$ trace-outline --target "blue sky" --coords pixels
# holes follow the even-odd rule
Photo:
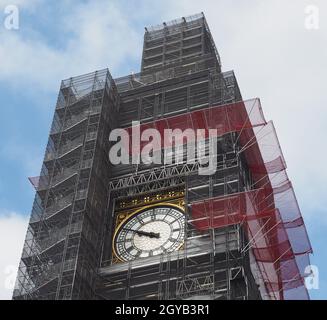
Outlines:
[[[123,0],[72,1],[68,0],[51,1],[37,0],[0,0],[0,137],[0,256],[0,300],[11,296],[7,278],[14,279],[13,271],[20,256],[28,218],[32,204],[34,192],[27,178],[39,174],[61,79],[108,67],[115,77],[139,71],[144,27],[203,11],[206,16],[223,63],[223,71],[234,69],[244,98],[260,97],[266,118],[274,121],[288,167],[314,250],[312,261],[319,269],[320,290],[310,290],[311,299],[327,299],[327,254],[324,246],[327,240],[326,189],[327,170],[325,164],[327,153],[325,149],[327,109],[325,70],[327,66],[327,6],[325,0],[269,0],[265,1],[251,0],[246,1],[210,0],[199,1],[181,0],[177,1]],[[20,21],[19,30],[6,30],[4,26],[5,15],[3,11],[7,4],[15,4],[19,7]],[[309,30],[305,28],[305,8],[309,5],[316,5],[319,10],[319,30]]]

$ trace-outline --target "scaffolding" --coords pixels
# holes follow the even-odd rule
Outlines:
[[[145,28],[144,43],[141,71],[145,73],[168,68],[173,65],[187,65],[191,71],[199,57],[204,62],[206,58],[212,56],[215,60],[214,65],[210,66],[216,68],[219,72],[221,67],[220,58],[204,15],[199,14],[170,21],[154,27]]]
[[[264,299],[305,299],[309,296],[304,285],[305,267],[309,265],[309,255],[312,250],[290,181],[287,176],[285,163],[272,122],[265,122],[259,98],[225,105],[214,106],[185,114],[166,118],[141,125],[141,131],[150,128],[164,129],[187,128],[195,129],[204,127],[208,130],[215,128],[219,137],[217,173],[210,177],[198,175],[199,163],[187,164],[186,161],[178,166],[154,168],[111,180],[110,188],[117,200],[128,202],[128,197],[148,195],[152,192],[159,193],[173,187],[184,187],[185,193],[186,231],[183,250],[160,257],[116,264],[110,259],[105,262],[100,272],[103,282],[100,293],[103,298],[110,299],[220,299],[257,299],[259,296]],[[254,289],[259,286],[260,295]]]
[[[61,85],[52,126],[40,176],[31,180],[36,189],[36,193],[14,293],[14,299],[61,299],[90,298],[94,296],[93,288],[96,276],[96,269],[99,264],[102,228],[107,201],[106,182],[108,178],[108,173],[104,168],[108,165],[106,155],[109,146],[106,137],[113,124],[110,116],[117,112],[118,95],[117,90],[108,70],[103,70],[63,81]]]
[[[145,30],[141,72],[113,80],[107,69],[62,81],[40,177],[30,179],[36,190],[36,194],[13,299],[157,299],[214,299],[307,299],[308,294],[304,284],[304,268],[309,265],[310,244],[292,186],[287,176],[286,167],[273,124],[265,120],[259,99],[243,100],[233,71],[221,72],[220,59],[203,13],[169,22]],[[217,147],[217,170],[212,176],[197,175],[202,161],[187,162],[186,149],[181,154],[183,161],[177,164],[126,164],[112,165],[108,160],[110,131],[115,128],[124,128],[132,135],[131,121],[139,121],[141,132],[151,127],[163,134],[164,129],[205,129],[206,139],[210,129],[216,129]],[[185,234],[183,246],[180,250],[156,256],[121,262],[112,254],[113,236],[119,214],[127,214],[149,203],[164,202],[168,204],[177,201],[182,204],[185,221]],[[154,146],[164,157],[167,147],[163,140],[160,146]],[[135,150],[131,149],[130,158],[135,155]],[[207,138],[205,150],[210,142]]]

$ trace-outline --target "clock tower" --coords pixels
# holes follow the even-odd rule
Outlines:
[[[106,69],[62,81],[40,177],[30,179],[36,189],[36,193],[13,298],[18,299],[188,300],[265,299],[309,298],[303,280],[304,272],[302,267],[309,264],[310,245],[292,187],[285,171],[285,164],[272,123],[265,121],[259,99],[243,100],[233,71],[222,72],[220,58],[203,13],[145,29],[141,72],[114,79]],[[109,156],[113,143],[108,138],[114,129],[123,129],[130,136],[134,121],[139,123],[141,132],[154,128],[162,137],[165,130],[202,130],[204,142],[200,148],[204,154],[189,160],[186,148],[166,148],[165,143],[157,150],[166,160],[176,158],[180,161],[112,163]],[[202,160],[215,160],[211,174],[200,174],[203,164]],[[133,159],[135,152],[132,147],[126,158]],[[213,141],[208,134],[209,130],[214,130],[215,134]]]

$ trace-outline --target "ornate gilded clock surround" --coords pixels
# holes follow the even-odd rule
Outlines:
[[[158,206],[170,206],[175,207],[185,213],[185,202],[184,197],[185,193],[184,189],[172,189],[160,194],[157,193],[146,195],[118,201],[116,203],[115,225],[112,240],[113,241],[122,224],[133,216],[150,208]],[[112,264],[114,264],[122,262],[116,254],[114,248],[114,243],[112,243]]]

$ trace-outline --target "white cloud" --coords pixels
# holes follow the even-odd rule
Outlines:
[[[19,85],[23,83],[29,83],[28,90],[41,91],[57,91],[60,81],[64,78],[89,72],[110,66],[110,70],[114,72],[124,67],[128,59],[136,59],[141,56],[140,47],[142,40],[142,34],[134,29],[128,16],[116,2],[99,1],[96,6],[92,0],[87,2],[70,4],[71,10],[63,11],[57,21],[63,40],[63,48],[59,49],[47,43],[41,34],[34,30],[28,34],[27,26],[21,25],[19,31],[4,31],[1,38],[0,47],[0,80],[13,85]],[[33,85],[38,87],[31,88]]]
[[[21,11],[24,10],[25,12],[32,13],[36,13],[39,7],[43,0],[0,0],[0,31],[2,26],[1,24],[2,22],[2,18],[5,19],[6,17],[11,15],[12,5],[16,6],[18,10],[20,16]],[[9,12],[5,12],[7,8],[9,8]]]
[[[15,213],[9,212],[4,210],[0,210],[0,281],[0,300],[11,299],[12,295],[13,285],[16,279],[17,270],[23,247],[23,245],[27,228],[28,218]]]
[[[32,145],[25,145],[24,148],[16,138],[11,137],[11,139],[8,139],[6,143],[3,143],[0,147],[0,156],[4,159],[6,159],[16,164],[21,167],[22,171],[27,175],[37,175],[40,173],[40,169],[42,164],[43,156],[43,149],[40,153],[40,148],[36,147]]]
[[[0,8],[3,8],[8,5],[16,5],[25,8],[32,8],[36,6],[42,0],[0,0]]]

